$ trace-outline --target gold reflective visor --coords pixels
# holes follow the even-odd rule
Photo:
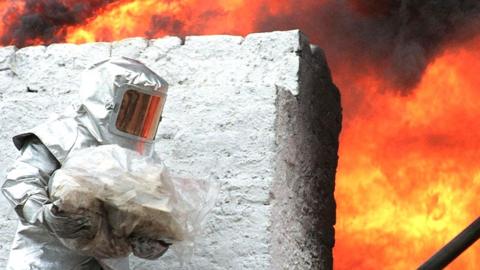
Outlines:
[[[124,93],[117,117],[115,125],[119,131],[150,140],[154,139],[160,121],[165,100],[165,96],[160,96],[152,95],[133,90],[128,90]]]

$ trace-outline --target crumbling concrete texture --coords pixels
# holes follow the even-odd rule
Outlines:
[[[0,166],[2,175],[17,155],[10,138],[15,134],[26,130],[44,121],[53,114],[60,113],[78,101],[77,94],[79,73],[89,65],[113,55],[120,55],[139,59],[167,80],[171,86],[161,126],[157,135],[157,149],[174,174],[199,178],[207,178],[220,184],[221,192],[213,212],[208,219],[204,236],[198,244],[196,254],[191,264],[193,269],[332,269],[332,249],[334,242],[335,204],[333,195],[341,117],[339,92],[332,82],[325,58],[320,49],[311,48],[306,38],[298,31],[253,34],[246,37],[228,36],[214,36],[188,37],[183,41],[175,36],[152,40],[136,38],[110,43],[96,43],[80,45],[62,44],[29,47],[17,50],[12,47],[0,48],[0,151],[2,155]],[[0,205],[0,269],[5,266],[17,219],[2,197]],[[131,260],[132,269],[182,269],[171,252],[157,261]]]

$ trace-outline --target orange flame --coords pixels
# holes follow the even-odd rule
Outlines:
[[[336,269],[395,269],[412,269],[418,266],[480,215],[477,198],[480,191],[480,126],[478,122],[480,111],[476,101],[480,98],[480,78],[476,72],[480,67],[480,38],[473,42],[460,48],[451,49],[430,64],[420,84],[411,95],[405,97],[386,92],[378,91],[376,78],[364,78],[355,85],[365,90],[365,101],[359,115],[349,119],[344,127],[340,147],[340,160],[337,177],[336,194],[338,221],[336,227],[336,245],[334,252]],[[452,263],[449,269],[476,269],[480,263],[480,246],[478,242]]]
[[[185,0],[179,1],[136,0],[115,2],[101,14],[79,27],[68,27],[66,41],[73,43],[79,43],[97,41],[109,41],[130,36],[161,36],[171,34],[204,34],[215,33],[246,34],[254,30],[255,14],[250,10],[256,10],[255,6],[259,6],[258,2],[248,3],[244,0],[216,1]]]
[[[0,37],[4,35],[6,28],[6,22],[10,22],[16,19],[17,19],[15,15],[16,14],[8,14],[9,9],[15,7],[19,9],[19,11],[21,11],[23,6],[23,2],[17,3],[19,2],[10,2],[6,0],[0,0],[0,17],[3,18],[0,22]]]
[[[476,218],[480,214],[476,196],[480,193],[480,126],[478,122],[480,118],[480,92],[476,89],[480,84],[480,76],[476,75],[480,67],[480,38],[469,43],[450,49],[430,64],[420,84],[410,95],[400,96],[392,91],[384,91],[381,78],[366,74],[357,79],[350,76],[349,64],[341,63],[338,57],[331,64],[335,81],[342,91],[346,117],[341,137],[339,165],[336,184],[337,218],[334,258],[335,269],[414,269]],[[264,14],[283,14],[289,10],[299,8],[300,3],[284,0],[275,1],[217,0],[118,0],[98,10],[96,14],[80,26],[70,26],[65,29],[67,42],[78,43],[97,41],[111,41],[133,36],[160,37],[166,35],[219,34],[235,34],[244,35],[258,30],[257,21]],[[480,244],[476,243],[452,264],[449,269],[476,269],[480,263]],[[0,14],[5,11],[12,1],[0,1]],[[317,0],[306,0],[301,2],[302,8],[306,9]],[[297,22],[286,22],[296,29],[304,19],[300,17]],[[305,29],[314,42],[318,42],[314,35],[314,30]],[[0,20],[0,36],[5,28]]]

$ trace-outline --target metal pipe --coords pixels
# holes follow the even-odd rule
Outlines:
[[[480,216],[471,224],[441,249],[422,265],[417,270],[435,270],[444,268],[470,246],[477,241],[480,237]]]

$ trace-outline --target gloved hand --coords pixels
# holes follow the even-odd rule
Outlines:
[[[53,233],[57,236],[61,238],[71,239],[76,238],[90,238],[94,236],[91,227],[92,227],[88,219],[84,217],[80,216],[72,216],[62,215],[59,211],[57,207],[51,203],[43,205],[43,223],[48,230]]]
[[[153,260],[157,259],[163,255],[168,249],[171,245],[161,240],[155,240],[144,237],[130,237],[130,241],[132,248],[133,254],[138,257],[144,259]]]

